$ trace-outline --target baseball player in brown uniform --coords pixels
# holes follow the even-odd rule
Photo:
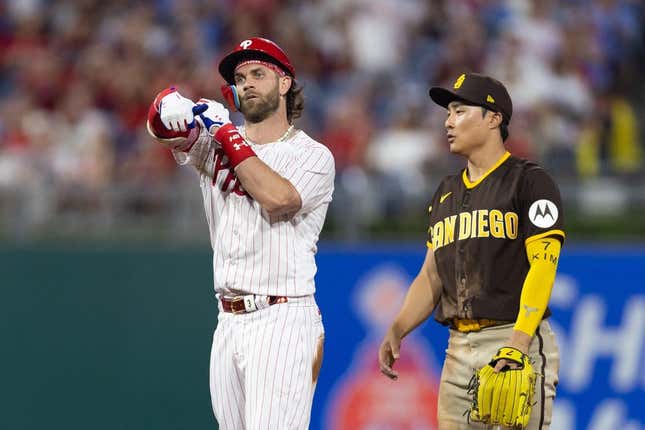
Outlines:
[[[438,421],[440,430],[486,429],[492,426],[467,419],[473,400],[467,389],[474,370],[488,365],[501,347],[527,355],[538,375],[528,429],[547,429],[550,425],[559,365],[558,347],[548,321],[550,312],[547,306],[554,280],[561,246],[564,240],[562,203],[558,187],[547,173],[535,163],[514,157],[503,147],[512,113],[512,100],[503,84],[492,78],[472,72],[458,77],[451,88],[432,87],[429,94],[433,101],[447,109],[445,125],[450,151],[465,158],[468,164],[462,172],[442,179],[429,208],[428,250],[421,269],[409,288],[404,304],[385,336],[379,351],[379,362],[382,373],[395,380],[399,376],[392,366],[398,358],[402,340],[433,313],[436,320],[450,329],[449,342],[442,371],[438,404]],[[501,359],[494,364],[495,373],[513,367],[514,363]]]

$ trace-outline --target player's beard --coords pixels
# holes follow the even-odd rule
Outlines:
[[[240,109],[246,120],[251,123],[260,123],[278,110],[279,107],[280,97],[277,83],[271,92],[263,96],[261,96],[256,94],[256,98],[250,99],[242,99]]]

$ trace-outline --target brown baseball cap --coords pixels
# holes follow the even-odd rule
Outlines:
[[[476,73],[464,73],[458,77],[451,89],[439,87],[433,87],[429,90],[429,94],[434,102],[445,108],[453,101],[461,101],[467,104],[481,106],[493,111],[501,113],[505,123],[509,124],[512,114],[512,102],[509,94],[504,85],[497,80],[488,76]]]

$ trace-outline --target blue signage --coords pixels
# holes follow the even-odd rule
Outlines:
[[[408,286],[420,268],[425,254],[423,245],[410,247],[385,244],[381,247],[335,248],[323,245],[318,257],[317,298],[326,328],[325,357],[314,401],[311,429],[337,430],[350,429],[436,429],[436,403],[440,373],[449,331],[430,319],[403,341],[400,361],[395,365],[401,376],[396,382],[380,376],[376,356],[381,337],[399,309]],[[568,245],[564,249],[550,303],[553,313],[551,323],[560,345],[561,367],[551,430],[599,430],[614,429],[641,430],[645,428],[645,371],[645,249],[576,248]]]

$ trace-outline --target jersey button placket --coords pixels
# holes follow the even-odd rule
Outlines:
[[[466,241],[469,239],[465,239],[456,243],[457,253],[455,256],[455,269],[457,286],[457,301],[458,309],[466,311],[466,301],[469,294],[468,293],[466,284],[467,280],[464,264]],[[460,206],[460,211],[465,212],[469,211],[471,207],[471,190],[466,189]]]
[[[242,208],[241,205],[241,199],[233,199],[233,211],[231,219],[232,221],[231,233],[232,237],[231,246],[231,256],[233,261],[238,260],[239,251],[241,247],[239,235],[240,235],[240,230],[242,227],[242,218],[240,214]]]

